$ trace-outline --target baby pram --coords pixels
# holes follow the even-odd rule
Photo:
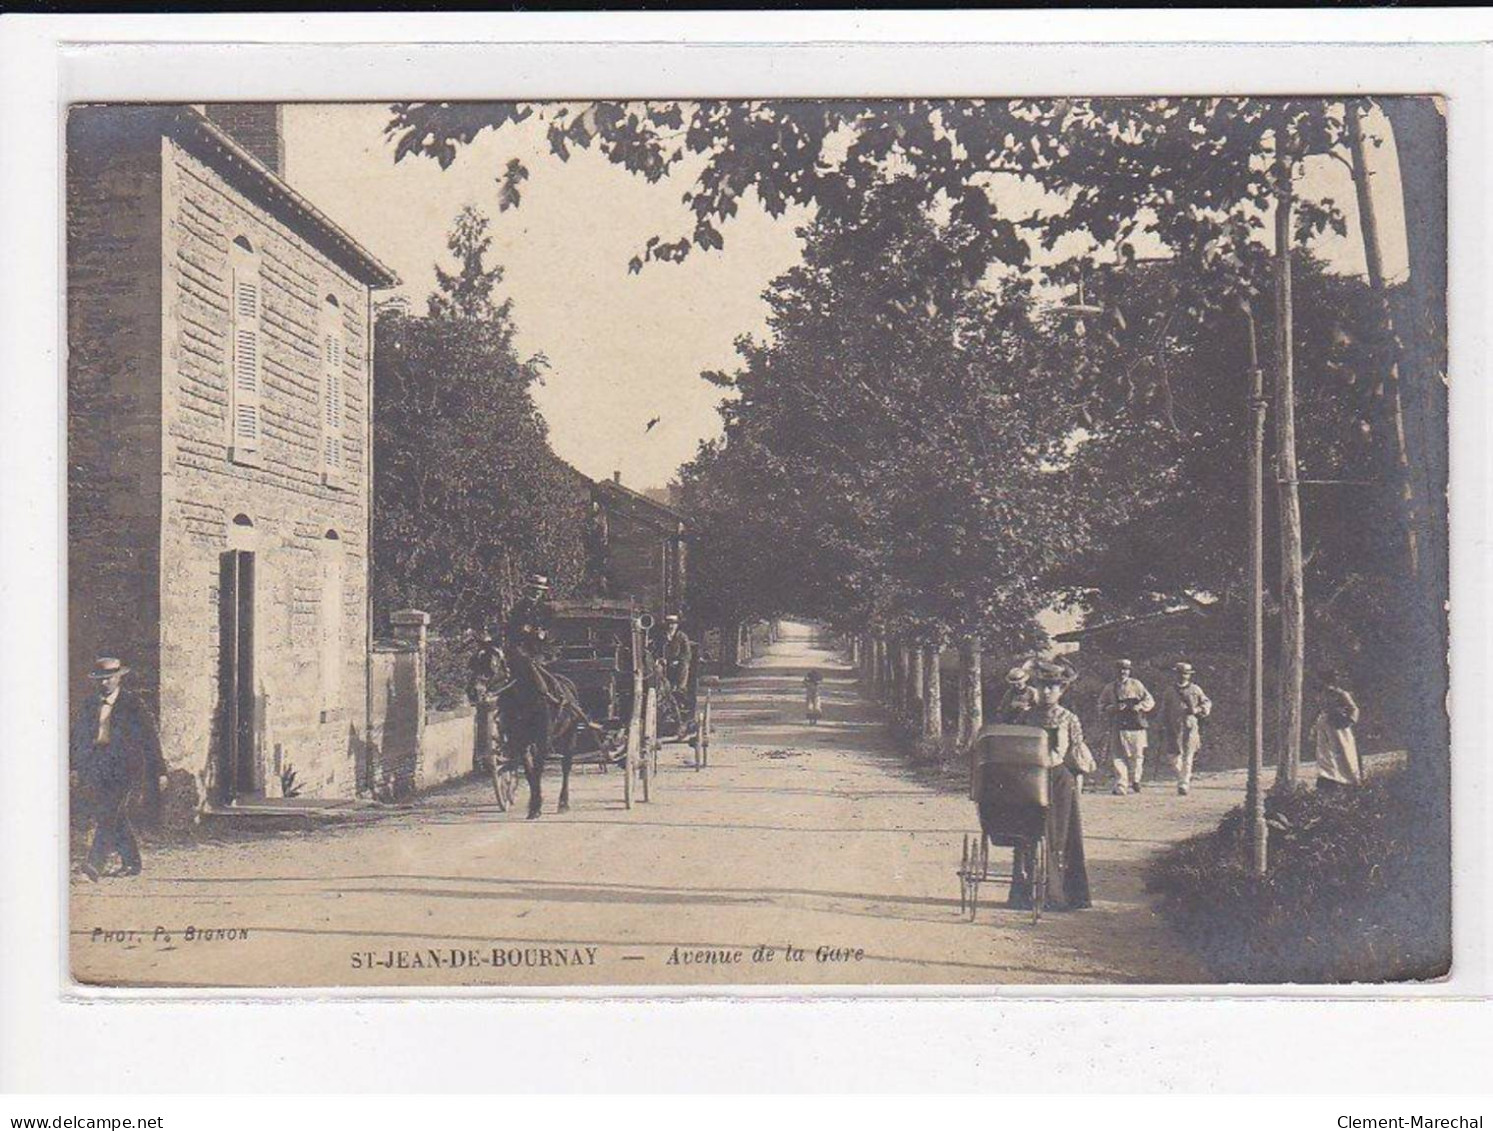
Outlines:
[[[989,880],[1012,878],[991,875],[988,851],[992,845],[1015,849],[1017,858],[1025,861],[1031,881],[1032,921],[1038,923],[1047,892],[1050,848],[1047,842],[1047,817],[1050,801],[1048,734],[1041,728],[996,724],[981,730],[971,747],[970,797],[977,805],[981,831],[965,837],[958,873],[961,886],[961,909],[973,921],[977,912],[980,884]]]

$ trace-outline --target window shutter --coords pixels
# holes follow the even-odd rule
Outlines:
[[[261,386],[262,363],[260,333],[260,288],[257,273],[241,268],[234,272],[231,420],[231,441],[233,458],[253,457],[260,451],[262,432]]]
[[[334,482],[343,470],[343,437],[344,423],[343,372],[344,350],[339,327],[334,327],[326,333],[324,353],[322,440],[323,444],[323,471],[328,482]]]

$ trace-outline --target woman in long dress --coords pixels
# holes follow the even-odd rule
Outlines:
[[[1079,717],[1059,704],[1063,694],[1077,673],[1066,663],[1042,662],[1035,665],[1032,680],[1037,692],[1037,702],[1019,721],[1020,725],[1040,727],[1048,733],[1050,799],[1047,817],[1048,861],[1047,910],[1076,910],[1092,907],[1084,848],[1080,805],[1084,774],[1093,772],[1096,763],[1084,739]],[[1012,906],[1030,908],[1032,900],[1032,852],[1018,850],[1008,903]]]

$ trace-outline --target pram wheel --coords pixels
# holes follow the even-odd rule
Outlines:
[[[1032,924],[1039,923],[1047,895],[1049,873],[1047,840],[1044,836],[1037,839],[1033,848],[1032,903]]]

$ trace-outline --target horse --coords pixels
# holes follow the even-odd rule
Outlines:
[[[562,783],[557,812],[569,811],[569,781],[579,733],[596,729],[581,708],[576,686],[566,677],[547,671],[537,658],[519,647],[508,654],[508,677],[498,695],[499,711],[510,747],[519,751],[529,789],[528,819],[537,819],[542,813],[542,775],[548,759],[557,752],[561,758]]]

